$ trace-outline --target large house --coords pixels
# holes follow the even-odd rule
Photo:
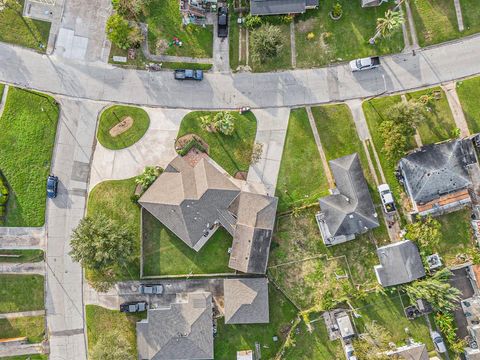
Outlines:
[[[332,190],[332,194],[319,199],[321,211],[316,216],[320,231],[324,242],[327,246],[339,244],[354,239],[356,235],[364,233],[371,229],[378,227],[379,223],[373,202],[359,160],[358,154],[354,153],[334,160],[329,161],[330,166],[336,183],[337,188]]]
[[[228,174],[206,154],[200,153],[195,156],[175,157],[159,177],[139,199],[139,204],[195,251],[199,251],[218,228],[222,225],[233,237],[229,265],[232,269],[247,273],[265,274],[266,270],[278,199],[267,194],[263,186],[257,183],[255,187],[245,181],[235,179]]]
[[[470,171],[472,167],[478,166],[475,151],[470,139],[457,139],[451,141],[423,146],[400,160],[398,167],[400,178],[411,201],[414,214],[418,214],[422,216],[430,214],[435,215],[450,211],[471,203],[469,191],[473,186]]]
[[[319,4],[319,0],[250,0],[250,13],[253,15],[272,15],[291,14],[304,13],[308,9],[317,8]]]

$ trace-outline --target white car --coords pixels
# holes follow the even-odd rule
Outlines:
[[[345,355],[347,360],[357,360],[356,356],[354,354],[354,349],[352,345],[353,344],[346,344],[344,347]]]
[[[386,214],[392,213],[396,211],[396,209],[393,196],[388,184],[382,184],[378,186],[378,189],[381,199],[384,210]]]
[[[446,346],[441,335],[437,332],[436,331],[432,331],[431,333],[431,337],[434,344],[434,346],[437,352],[441,353],[445,353],[447,351]]]
[[[380,66],[380,59],[377,55],[377,57],[370,57],[353,60],[349,63],[351,71],[353,72],[372,69],[376,68]]]

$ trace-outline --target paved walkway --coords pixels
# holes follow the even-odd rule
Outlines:
[[[442,89],[444,90],[448,102],[457,128],[460,129],[460,136],[465,137],[470,135],[470,130],[469,132],[468,125],[461,105],[456,89],[456,82],[451,82],[445,85],[442,85]]]
[[[418,42],[418,38],[415,26],[413,15],[410,6],[409,0],[405,0],[404,5],[405,3],[406,12],[408,20],[411,44],[410,45],[412,49],[419,49],[420,47]]]
[[[0,344],[0,358],[7,357],[11,357],[25,355],[40,354],[44,352],[43,344],[25,344],[12,343],[8,344]],[[62,358],[65,360],[67,358]]]
[[[42,260],[41,262],[31,263],[16,263],[0,262],[0,273],[7,274],[34,274],[45,275],[45,264]]]
[[[464,26],[462,12],[460,1],[461,0],[454,0],[454,3],[456,14],[458,26],[458,28],[460,32],[464,31]]]
[[[11,319],[15,318],[26,317],[41,316],[45,315],[45,310],[38,310],[34,311],[30,311],[18,312],[6,313],[0,314],[0,319]]]
[[[213,66],[212,70],[218,72],[222,72],[226,73],[230,72],[229,53],[229,37],[221,38],[217,36],[217,21],[215,18],[214,25],[214,32],[213,37],[214,35],[213,46]]]
[[[117,150],[111,150],[104,148],[101,144],[97,142],[92,162],[89,186],[90,191],[95,185],[105,180],[130,178],[141,173],[145,166],[154,165],[158,165],[164,168],[176,155],[174,144],[182,118],[190,111],[186,110],[177,110],[153,108],[144,108],[150,118],[150,125],[145,135],[135,144],[125,149]]]
[[[312,112],[310,107],[306,107],[307,112],[310,124],[319,153],[327,179],[330,190],[331,189],[335,188],[335,182],[331,173],[331,171],[322,146],[320,136],[318,132]]]
[[[295,31],[295,22],[293,21],[291,21],[290,26],[290,37],[291,57],[291,64],[292,68],[296,68],[296,50]]]
[[[0,117],[2,116],[6,101],[9,88],[9,86],[7,85],[5,85],[2,95],[2,97],[0,99]]]
[[[44,227],[38,228],[6,227],[0,227],[0,249],[45,249],[45,231]]]

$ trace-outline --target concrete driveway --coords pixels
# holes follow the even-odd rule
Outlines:
[[[92,162],[89,192],[97,184],[106,180],[131,178],[141,173],[145,166],[154,165],[158,165],[164,168],[176,155],[174,144],[181,121],[185,115],[190,111],[186,110],[151,108],[144,108],[150,118],[150,124],[149,128],[143,137],[135,144],[127,148],[119,150],[111,150],[104,148],[101,144],[97,142]]]

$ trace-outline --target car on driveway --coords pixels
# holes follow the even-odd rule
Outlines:
[[[385,213],[389,214],[395,212],[396,210],[393,195],[390,189],[388,184],[382,184],[378,186],[378,190],[381,198],[382,203]]]
[[[377,55],[376,57],[371,57],[358,59],[350,61],[349,65],[352,72],[367,70],[376,68],[380,66],[380,59]]]
[[[50,198],[54,198],[57,196],[58,186],[58,178],[57,176],[49,175],[47,179],[47,197]]]
[[[133,313],[145,311],[147,308],[147,303],[143,301],[135,301],[133,302],[126,302],[121,304],[120,307],[120,311],[126,313]]]
[[[432,331],[431,333],[431,337],[435,348],[438,353],[446,353],[446,346],[442,337],[437,331]]]
[[[194,80],[201,81],[203,78],[203,72],[202,70],[182,69],[178,69],[174,71],[174,78],[177,80]]]
[[[347,360],[357,360],[356,356],[354,354],[354,349],[352,344],[347,344],[344,346],[344,350],[345,354]]]
[[[217,33],[218,37],[224,38],[228,36],[228,11],[227,7],[219,7],[217,15],[217,20],[218,26]]]
[[[141,284],[139,288],[139,292],[142,294],[146,294],[159,295],[163,294],[164,288],[162,284],[152,285]]]

